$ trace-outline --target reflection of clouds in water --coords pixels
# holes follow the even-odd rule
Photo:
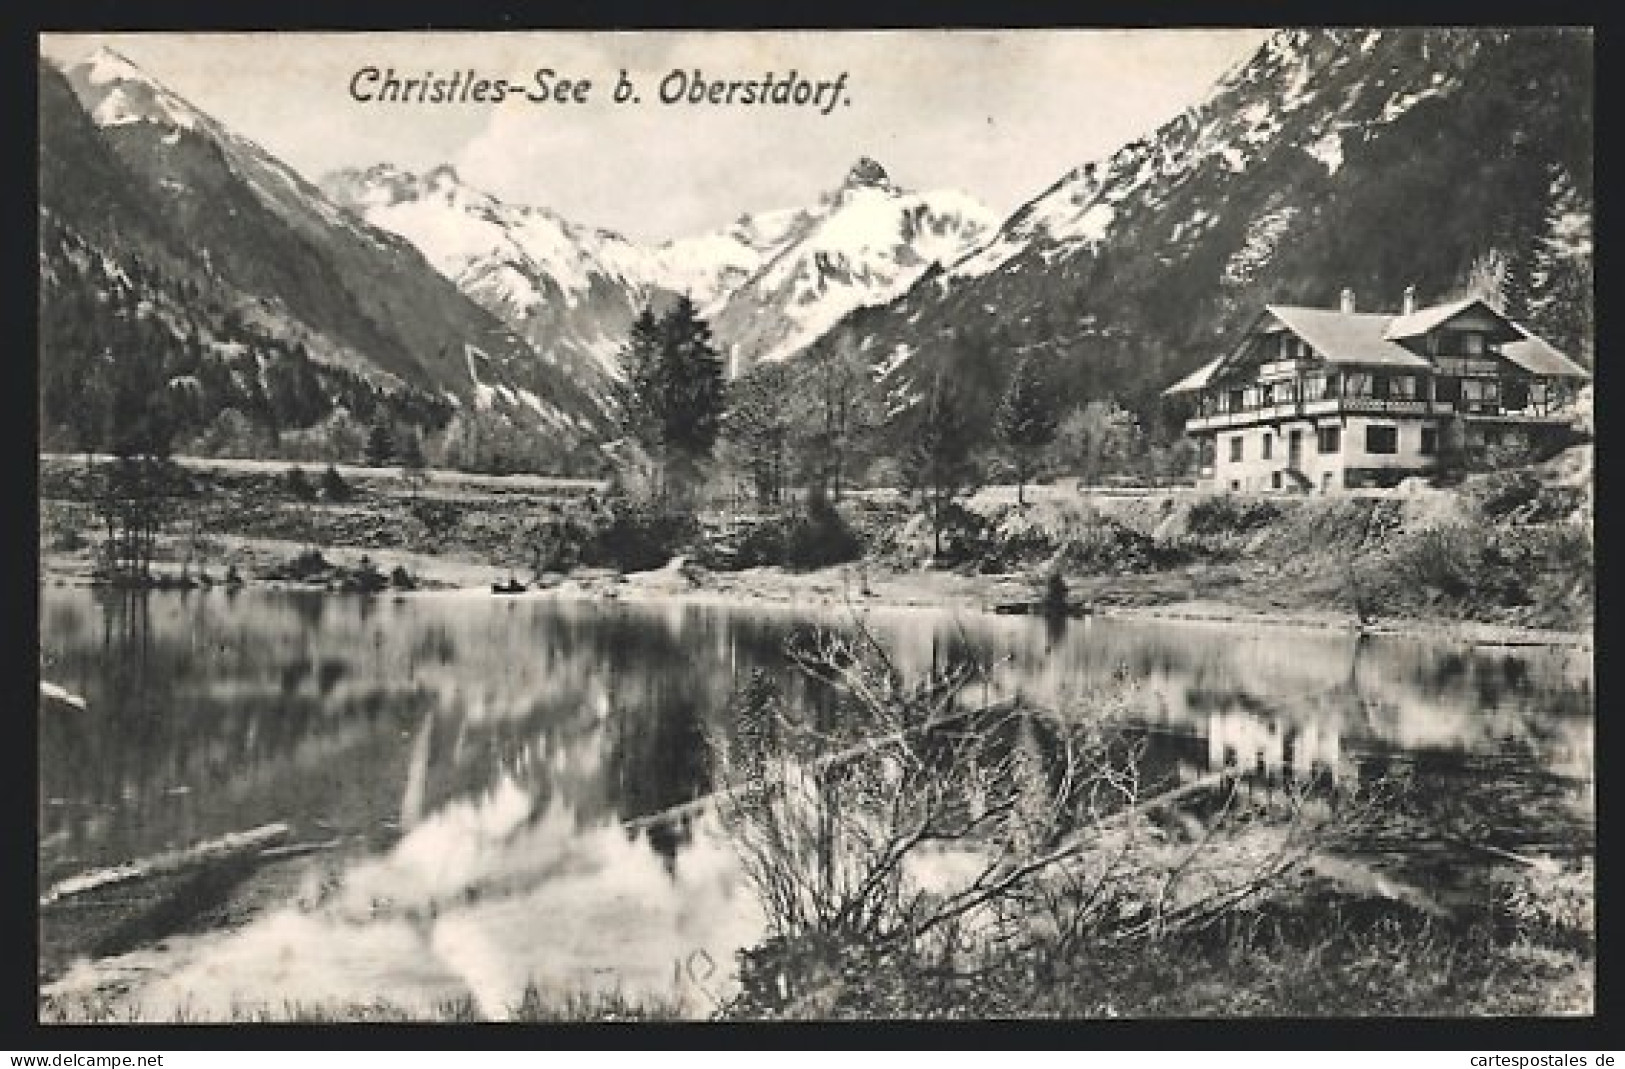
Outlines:
[[[732,849],[711,825],[699,830],[669,875],[660,858],[640,836],[630,838],[617,827],[600,828],[575,839],[572,862],[520,893],[478,902],[435,920],[434,942],[444,958],[469,970],[462,975],[486,1012],[494,1015],[518,1000],[527,981],[554,992],[618,989],[633,994],[671,995],[674,968],[702,950],[723,969],[731,964],[733,951],[760,936],[762,923],[753,896],[738,871]]]
[[[306,912],[292,907],[263,916],[235,932],[177,938],[164,951],[142,950],[68,975],[57,989],[83,989],[120,974],[158,976],[138,996],[145,1015],[162,1020],[181,1007],[202,1017],[226,1017],[234,1007],[365,1004],[382,996],[415,1011],[468,993],[487,1017],[502,1019],[531,982],[550,994],[618,989],[630,995],[680,996],[696,1014],[710,1008],[703,990],[719,991],[728,982],[734,950],[759,938],[764,923],[733,852],[712,818],[701,818],[672,872],[641,833],[630,836],[616,824],[578,832],[568,811],[555,804],[531,823],[529,798],[509,779],[480,801],[452,804],[422,823],[387,856],[352,865],[337,898]],[[722,970],[698,991],[686,981],[674,990],[674,975],[701,951]]]
[[[509,841],[533,812],[533,799],[508,775],[478,797],[454,801],[422,819],[385,856],[358,863],[346,878],[344,900],[355,914],[365,912],[375,900],[402,906],[429,905],[442,897],[460,892],[501,866],[512,850]],[[560,807],[550,807],[540,825],[556,839],[568,839],[570,827]]]
[[[163,1021],[183,1009],[205,1018],[228,1018],[235,1006],[279,1009],[300,1005],[342,1006],[368,1004],[383,996],[410,1009],[426,1012],[436,1003],[464,992],[460,976],[424,950],[422,931],[402,918],[360,925],[332,915],[283,910],[268,915],[230,934],[174,941],[167,953],[142,953],[165,973],[138,994],[144,1017]],[[185,962],[176,968],[173,958]]]
[[[114,652],[150,659],[149,675],[165,684],[132,716],[117,715],[128,689],[110,669],[100,614],[81,593],[46,592],[42,650],[53,658],[50,678],[109,707],[95,734],[71,736],[62,720],[43,722],[42,778],[95,822],[110,819],[82,803],[108,800],[120,826],[84,825],[74,849],[103,848],[110,860],[151,851],[146,839],[191,839],[282,818],[301,828],[373,829],[400,813],[405,834],[388,853],[355,862],[333,897],[316,896],[232,934],[172,938],[169,951],[129,954],[106,967],[176,971],[163,996],[261,1001],[441,997],[472,991],[494,1013],[532,977],[563,988],[620,981],[666,994],[675,962],[703,948],[720,967],[761,929],[752,894],[708,820],[630,836],[609,819],[662,810],[704,786],[702,728],[716,724],[735,678],[757,666],[782,666],[783,639],[815,617],[807,606],[605,605],[421,598],[390,606],[382,629],[342,598],[327,601],[319,635],[298,608],[272,596],[180,602],[154,595],[151,642]],[[1504,739],[1527,740],[1533,761],[1566,770],[1592,767],[1591,693],[1590,655],[1561,651],[1508,654],[1408,639],[1357,642],[1351,635],[1101,618],[1073,623],[1052,643],[1038,621],[973,613],[873,609],[864,615],[907,674],[924,672],[966,644],[994,657],[1011,653],[991,697],[1020,690],[1037,702],[1083,701],[1122,664],[1141,685],[1136,717],[1179,744],[1168,751],[1194,765],[1230,745],[1243,761],[1299,767],[1378,744],[1499,751]],[[113,799],[133,781],[156,799],[140,810]],[[942,857],[920,879],[951,881],[964,858]],[[851,622],[843,609],[816,617],[829,626]],[[284,947],[309,969],[282,963]],[[178,779],[191,793],[167,796]]]

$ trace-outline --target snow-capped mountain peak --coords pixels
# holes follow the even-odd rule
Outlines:
[[[205,117],[120,53],[104,44],[75,66],[75,72],[82,84],[100,89],[102,94],[92,113],[95,123],[104,127],[143,122],[189,130],[193,130],[207,123]]]
[[[788,235],[771,258],[715,309],[712,325],[736,372],[757,362],[785,359],[818,339],[853,309],[890,302],[902,294],[935,264],[953,264],[983,242],[1000,220],[969,195],[950,190],[919,194],[899,187],[879,163],[865,156],[855,163],[839,186],[821,199],[818,207],[794,219]]]
[[[786,355],[809,343],[855,307],[892,300],[934,263],[952,263],[998,222],[974,199],[952,190],[920,195],[898,188],[880,164],[866,157],[855,162],[841,183],[810,206],[748,213],[719,230],[650,246],[633,242],[617,233],[575,223],[546,208],[506,202],[464,183],[449,164],[415,176],[389,164],[333,173],[321,183],[329,197],[382,228],[403,236],[470,296],[519,330],[552,360],[578,363],[598,376],[616,376],[619,350],[632,317],[644,303],[683,293],[699,306],[737,367]]]

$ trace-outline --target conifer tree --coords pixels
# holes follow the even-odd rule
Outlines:
[[[1055,396],[1038,358],[1030,352],[1021,357],[1013,370],[996,415],[995,431],[1008,452],[1016,470],[1018,505],[1024,505],[1024,485],[1033,473],[1042,454],[1055,439],[1059,423],[1059,411]]]
[[[918,407],[911,434],[900,458],[905,488],[921,495],[932,526],[935,555],[942,555],[942,536],[956,498],[974,486],[979,473],[974,458],[975,442],[967,400],[953,379],[940,370],[932,379]]]

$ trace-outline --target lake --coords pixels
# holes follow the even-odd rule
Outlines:
[[[264,909],[224,932],[181,923],[149,940],[108,943],[66,971],[65,987],[104,982],[134,990],[145,1015],[224,1014],[234,1005],[393,1002],[414,1008],[471,995],[485,1013],[499,1017],[530,981],[552,990],[607,989],[673,995],[700,1014],[726,985],[734,950],[759,938],[763,922],[729,845],[706,812],[644,822],[709,790],[708,733],[722,730],[733,686],[755,669],[786,674],[785,640],[816,625],[850,626],[849,611],[664,601],[501,598],[466,592],[374,597],[269,591],[120,594],[51,586],[41,591],[41,677],[85,699],[85,709],[42,702],[40,726],[41,884],[280,820],[313,853],[248,878]],[[1083,701],[1115,675],[1132,681],[1131,718],[1159,769],[1188,780],[1232,761],[1268,784],[1320,769],[1339,777],[1401,776],[1420,818],[1475,846],[1514,852],[1594,843],[1594,674],[1590,650],[1558,647],[1505,648],[1328,631],[1096,617],[1064,625],[963,611],[869,608],[864,619],[906,672],[922,672],[968,650],[999,662],[979,700],[1020,694],[1057,708]],[[1459,866],[1421,866],[1410,877],[1446,886]],[[43,973],[57,979],[68,962],[45,939]]]

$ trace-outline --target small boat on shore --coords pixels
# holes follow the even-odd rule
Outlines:
[[[528,585],[511,578],[504,582],[493,583],[491,588],[493,594],[508,595],[522,593],[528,590]]]

